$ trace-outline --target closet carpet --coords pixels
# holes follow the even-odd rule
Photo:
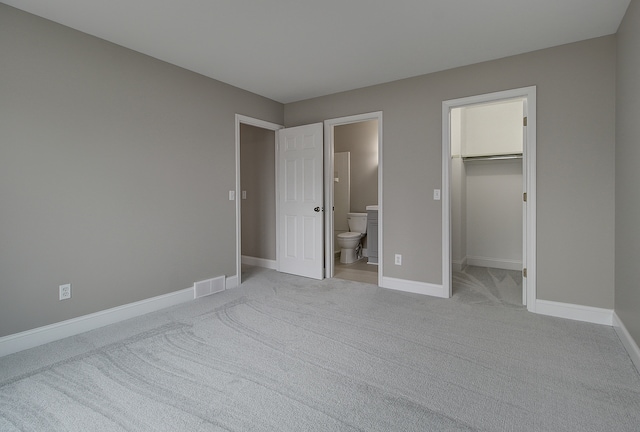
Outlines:
[[[245,268],[243,286],[185,304],[0,358],[0,431],[488,431],[638,431],[640,426],[640,377],[612,328],[532,314],[492,292],[476,293],[471,283],[459,288],[452,299],[440,299],[382,289],[377,286],[335,279],[316,281],[257,268]]]
[[[512,308],[524,308],[522,300],[522,273],[519,271],[490,268],[474,266],[466,266],[464,270],[460,272],[453,272],[452,277],[452,287],[453,295],[461,302],[468,304],[481,304],[498,306],[500,305]]]

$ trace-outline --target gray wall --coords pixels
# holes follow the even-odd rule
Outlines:
[[[522,269],[522,160],[472,161],[463,162],[460,157],[453,157],[451,177],[451,216],[452,246],[451,250],[453,269],[458,270],[465,264],[517,270]],[[451,119],[451,155],[493,155],[523,152],[523,101],[506,102],[476,105],[452,110]]]
[[[517,270],[522,268],[522,235],[523,231],[522,220],[522,160],[504,160],[500,161],[478,161],[465,163],[466,192],[466,256],[468,264]]]
[[[242,199],[241,206],[241,222],[242,226],[241,243],[241,254],[246,256],[272,260],[276,260],[276,222],[275,218],[276,208],[275,186],[276,182],[275,169],[275,132],[250,125],[240,124],[241,148],[241,190],[246,192],[246,199]]]
[[[350,212],[366,212],[366,205],[374,205],[378,203],[378,120],[374,120],[335,126],[334,131],[334,152],[350,152],[350,165],[351,169],[350,182]]]
[[[619,36],[617,173],[614,166],[616,36],[610,36],[287,105],[280,104],[0,4],[0,294],[0,336],[10,334],[189,287],[195,281],[224,274],[235,275],[235,207],[226,194],[234,188],[234,113],[292,126],[373,111],[384,111],[385,276],[441,284],[441,201],[432,201],[432,189],[441,187],[441,101],[535,84],[538,88],[538,298],[611,309],[614,303],[614,215],[617,219],[616,310],[636,339],[640,339],[638,284],[632,271],[638,260],[638,218],[640,203],[637,192],[639,89],[636,79],[640,70],[637,50],[639,17],[637,0],[633,0]],[[57,285],[72,282],[73,299],[62,302],[57,301]],[[403,253],[403,266],[393,266],[394,253]],[[614,181],[619,200],[614,213]]]
[[[383,111],[384,276],[437,284],[442,284],[441,233],[441,201],[432,200],[432,190],[441,187],[441,101],[502,90],[536,85],[538,98],[537,161],[538,197],[537,218],[538,298],[604,308],[613,308],[614,260],[614,161],[615,117],[615,36],[609,36],[446,71],[285,105],[285,125],[293,126],[367,112]],[[403,266],[393,265],[393,255],[403,253]]]
[[[638,188],[640,181],[640,121],[640,83],[638,79],[640,73],[640,1],[632,0],[618,32],[616,134],[616,229],[615,302],[615,311],[631,334],[637,345],[640,345],[640,284],[637,270],[640,259],[640,195]]]
[[[186,288],[201,279],[235,274],[235,204],[228,200],[228,191],[235,189],[235,112],[277,123],[283,123],[283,105],[0,4],[0,336],[6,335]],[[72,282],[73,299],[58,302],[58,285]]]

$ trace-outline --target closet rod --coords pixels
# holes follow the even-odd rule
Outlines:
[[[463,161],[484,161],[503,160],[522,159],[523,155],[520,153],[518,154],[513,154],[495,155],[473,156],[468,156],[462,157]]]

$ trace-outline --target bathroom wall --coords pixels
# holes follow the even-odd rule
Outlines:
[[[378,204],[378,120],[373,120],[336,126],[334,132],[334,152],[350,152],[351,170],[351,185],[350,212],[366,212],[366,206]]]
[[[241,255],[246,256],[272,260],[276,260],[276,207],[275,186],[276,182],[275,173],[275,132],[250,125],[240,124],[241,192],[246,192],[246,199],[241,197],[241,227]]]
[[[347,214],[350,210],[351,203],[350,198],[351,193],[350,186],[350,152],[339,152],[334,154],[334,231],[339,232],[343,232],[348,231]]]

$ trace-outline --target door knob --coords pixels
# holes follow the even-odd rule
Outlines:
[[[320,207],[315,207],[314,210],[316,212],[320,212]]]

